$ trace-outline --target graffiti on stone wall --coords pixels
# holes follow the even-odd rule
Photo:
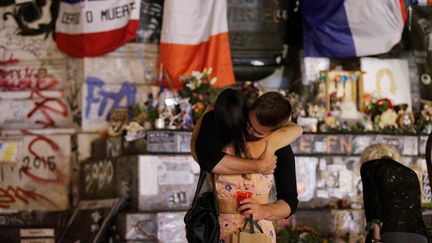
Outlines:
[[[65,55],[59,51],[53,38],[46,38],[52,34],[52,31],[46,31],[43,27],[38,31],[29,31],[21,29],[19,25],[15,20],[14,14],[20,6],[16,5],[10,5],[6,6],[0,7],[0,16],[4,17],[0,23],[0,46],[6,47],[6,50],[1,50],[0,58],[12,61],[15,59],[19,59],[20,61],[31,60],[52,60],[60,58],[64,58]],[[50,22],[51,18],[49,15],[49,8],[51,5],[51,1],[46,1],[50,3],[42,9],[41,14],[43,19],[33,21],[31,25],[34,30],[40,28],[36,27]],[[32,33],[30,34],[22,35],[25,33]],[[27,4],[31,4],[35,1],[33,1]]]
[[[105,82],[97,77],[87,77],[86,81],[87,87],[87,95],[85,98],[86,103],[84,116],[88,119],[91,115],[92,108],[95,107],[97,118],[103,117],[107,120],[109,119],[108,112],[112,109],[122,108],[126,108],[130,107],[135,104],[136,89],[133,85],[126,81],[122,83],[120,89],[116,92],[109,91],[105,89]]]
[[[108,158],[115,158],[121,156],[122,142],[122,138],[120,137],[117,137],[113,138],[107,139],[106,147],[107,155]]]
[[[70,135],[59,135],[51,136],[32,133],[28,131],[23,131],[23,148],[18,157],[18,163],[13,165],[4,165],[0,166],[0,209],[16,209],[20,210],[24,209],[29,210],[59,210],[66,209],[68,204],[68,195],[70,156]]]
[[[5,115],[0,117],[0,127],[3,128],[14,129],[37,128],[67,127],[70,125],[69,110],[66,101],[60,97],[61,93],[60,91],[56,92],[46,93],[38,91],[34,91],[28,92],[27,91],[18,93],[14,92],[11,93],[5,92],[0,95],[9,98],[7,94],[12,94],[16,97],[22,94],[22,98],[8,99],[8,102],[0,102],[0,112]]]
[[[35,102],[33,107],[27,115],[26,117],[30,119],[40,113],[42,118],[34,120],[35,124],[40,124],[43,128],[56,127],[57,125],[54,116],[58,116],[64,118],[68,118],[68,110],[67,106],[64,101],[58,98],[53,98],[42,96],[38,93],[37,96],[43,99],[39,102]],[[36,93],[38,92],[33,92]]]
[[[119,83],[109,83],[102,79],[92,76],[85,79],[87,80],[82,86],[82,129],[87,132],[94,131],[100,131],[108,127],[109,116],[111,109],[128,109],[138,103],[143,104],[147,99],[149,93],[154,91],[152,86],[134,84],[127,81],[123,81]]]
[[[114,166],[112,161],[108,159],[97,161],[85,164],[83,174],[84,172],[84,181],[85,185],[84,188],[84,192],[86,195],[99,194],[107,191],[112,190],[114,178]]]
[[[44,34],[46,38],[47,36],[54,31],[54,26],[58,13],[59,1],[54,1],[37,0],[33,1],[29,1],[14,5],[15,1],[9,1],[4,3],[0,5],[0,7],[8,7],[12,6],[12,9],[3,13],[2,17],[4,20],[13,19],[18,27],[19,29],[18,35],[31,36]]]
[[[24,156],[22,160],[22,164],[19,170],[19,177],[26,176],[30,178],[36,182],[65,184],[65,175],[57,167],[56,159],[56,155],[62,156],[62,151],[60,146],[55,142],[47,136],[34,134],[28,131],[23,130],[24,135],[36,136],[29,143],[27,148],[29,155]],[[48,173],[43,176],[37,175],[33,171],[40,169],[44,170]],[[46,149],[42,151],[37,149],[38,143],[43,144]],[[48,153],[51,149],[51,155],[44,155]]]
[[[64,89],[65,85],[62,81],[65,80],[66,72],[65,59],[47,60],[38,60],[30,61],[17,57],[24,54],[23,53],[17,52],[6,46],[0,43],[0,91],[11,91],[34,90],[57,90]]]
[[[368,145],[376,143],[382,143],[394,145],[404,155],[418,155],[418,144],[419,144],[417,136],[403,136],[403,137],[392,135],[351,135],[347,134],[329,135],[304,134],[292,144],[293,151],[297,154],[313,154],[320,155],[324,154],[343,155],[360,155]]]
[[[14,188],[11,185],[6,187],[0,187],[0,209],[7,209],[11,208],[11,204],[13,204],[19,201],[25,204],[33,203],[34,202],[38,202],[44,204],[51,207],[58,208],[58,205],[48,198],[43,195],[30,190],[26,190],[18,186]]]
[[[3,49],[3,58],[0,54],[1,61],[9,63],[0,67],[0,91],[10,91],[33,90],[55,90],[64,88],[64,84],[62,82],[65,73],[65,69],[63,63],[57,63],[53,65],[45,65],[41,62],[37,63],[20,63],[18,59],[10,59],[14,56],[8,56],[6,49],[0,45],[0,53]]]

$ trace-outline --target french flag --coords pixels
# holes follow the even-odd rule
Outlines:
[[[60,50],[71,56],[78,57],[90,57],[99,56],[114,50],[135,38],[139,22],[140,0],[61,0],[60,4],[59,13],[56,23],[55,37],[57,45]]]
[[[329,1],[315,0],[300,0],[303,17],[304,35],[304,55],[314,57],[351,57],[373,55],[387,52],[396,44],[400,41],[406,18],[405,5],[404,0],[333,0]]]
[[[235,83],[234,75],[229,44],[227,14],[227,0],[165,0],[161,34],[160,53],[160,61],[163,68],[164,76],[164,86],[173,88],[179,90],[183,87],[179,78],[184,75],[189,75],[194,71],[200,71],[206,68],[212,67],[213,71],[210,78],[217,76],[217,81],[214,87],[221,87],[230,85]],[[165,79],[168,75],[169,80]]]

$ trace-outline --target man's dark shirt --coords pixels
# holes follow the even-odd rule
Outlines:
[[[217,131],[214,116],[214,111],[210,111],[204,115],[195,145],[198,162],[201,168],[210,173],[213,169],[226,154],[224,151],[225,145],[221,134]],[[297,195],[296,177],[295,168],[295,159],[290,145],[276,151],[277,161],[277,166],[274,172],[275,183],[277,191],[277,198],[285,201],[291,207],[291,215],[296,211],[298,202]]]
[[[376,222],[382,223],[382,228],[381,232],[406,232],[422,234],[427,238],[426,229],[422,218],[421,203],[421,195],[419,181],[415,172],[409,168],[391,159],[379,159],[366,162],[362,165],[360,170],[363,187],[363,195],[365,215],[367,223]]]

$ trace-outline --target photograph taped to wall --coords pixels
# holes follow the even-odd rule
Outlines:
[[[377,98],[389,98],[395,105],[400,104],[408,104],[408,111],[412,111],[411,95],[409,77],[408,62],[404,59],[389,59],[367,58],[361,58],[361,68],[364,73],[363,78],[363,92]]]
[[[324,71],[320,72],[320,81],[319,86],[318,101],[320,105],[325,105],[328,111],[340,111],[343,103],[353,103],[358,110],[361,102],[361,98],[363,94],[362,85],[362,72],[360,71],[332,70],[330,71]]]
[[[325,57],[305,57],[303,58],[302,67],[302,75],[303,85],[308,85],[312,82],[318,81],[320,74],[321,71],[325,71],[329,70],[330,66],[330,59]]]

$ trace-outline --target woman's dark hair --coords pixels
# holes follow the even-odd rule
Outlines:
[[[233,145],[235,154],[247,156],[248,154],[246,148],[246,138],[245,138],[248,116],[247,101],[240,91],[232,88],[227,88],[220,93],[214,105],[215,121],[217,132],[222,135],[225,145],[229,144]]]

